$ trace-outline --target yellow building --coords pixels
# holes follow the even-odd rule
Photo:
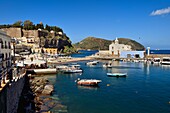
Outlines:
[[[58,53],[57,48],[35,48],[34,51],[36,53],[46,53],[52,55],[54,55]]]

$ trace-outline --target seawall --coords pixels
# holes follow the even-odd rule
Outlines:
[[[22,91],[24,86],[25,80],[25,76],[19,76],[21,77],[17,77],[10,83],[8,82],[3,88],[0,92],[0,113],[17,113],[18,105],[21,94]]]

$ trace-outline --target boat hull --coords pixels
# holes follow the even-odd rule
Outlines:
[[[80,70],[65,70],[62,72],[67,73],[82,73],[84,71]]]
[[[37,74],[55,74],[59,72],[54,68],[52,69],[33,69],[33,71]]]
[[[128,75],[125,73],[107,73],[107,76],[112,77],[126,77]]]
[[[98,86],[98,84],[102,81],[100,80],[78,80],[77,83],[78,85],[89,86]]]

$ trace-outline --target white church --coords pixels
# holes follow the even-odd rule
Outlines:
[[[109,45],[109,54],[117,56],[120,56],[121,52],[124,51],[131,51],[132,50],[130,45],[121,44],[120,45],[118,40],[116,37],[116,40],[112,42],[113,43]]]

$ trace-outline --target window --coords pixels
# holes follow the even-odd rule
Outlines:
[[[6,61],[8,58],[8,56],[6,52]]]
[[[3,50],[3,40],[1,43],[1,47]]]
[[[8,48],[11,49],[10,42],[8,42]]]
[[[4,54],[2,54],[2,60],[4,60]]]
[[[5,40],[5,49],[7,49],[7,45]]]

